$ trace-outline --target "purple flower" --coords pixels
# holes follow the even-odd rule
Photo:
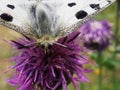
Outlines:
[[[113,34],[111,24],[106,20],[99,21],[93,20],[91,20],[88,22],[80,28],[81,33],[84,40],[84,46],[90,49],[94,49],[100,51],[102,51],[109,46],[110,42],[110,41],[112,38]]]
[[[68,90],[67,85],[72,82],[75,88],[79,88],[79,82],[83,82],[81,83],[87,82],[89,81],[85,75],[84,74],[92,71],[90,70],[88,70],[83,67],[83,65],[88,63],[90,61],[85,57],[84,52],[87,50],[82,46],[80,46],[80,43],[82,43],[79,36],[79,32],[75,32],[70,35],[69,36],[58,40],[57,43],[58,43],[68,47],[67,48],[57,44],[53,44],[49,51],[49,53],[45,53],[44,49],[42,48],[38,45],[36,45],[36,41],[32,39],[26,39],[24,38],[17,41],[12,41],[12,43],[11,43],[15,49],[19,52],[19,54],[14,56],[12,59],[14,61],[15,65],[10,68],[15,68],[15,72],[13,75],[8,81],[12,86],[17,86],[18,88],[18,90],[37,90],[37,88],[41,88],[41,90],[61,90],[59,89]]]

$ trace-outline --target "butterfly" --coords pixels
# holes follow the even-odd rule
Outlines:
[[[76,30],[84,23],[100,12],[102,11],[114,2],[116,1],[114,0],[0,0],[0,25],[3,25],[27,37],[33,38],[39,42],[42,45],[49,46],[47,45],[52,44],[56,42],[59,38],[67,36],[67,35]]]

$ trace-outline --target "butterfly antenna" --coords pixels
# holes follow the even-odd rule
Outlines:
[[[58,45],[65,48],[70,50],[74,50],[74,49],[68,46],[64,45],[60,43],[54,42],[54,44]]]

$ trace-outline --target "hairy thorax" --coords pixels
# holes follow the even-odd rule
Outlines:
[[[43,36],[39,39],[37,39],[37,44],[38,42],[40,46],[46,51],[48,51],[57,40],[57,38],[55,38],[51,35],[45,35]]]

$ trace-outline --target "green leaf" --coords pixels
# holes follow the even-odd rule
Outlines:
[[[109,69],[113,69],[117,66],[120,66],[120,61],[119,61],[114,58],[107,58],[109,59],[105,60],[103,65],[105,65],[103,66]]]
[[[98,53],[93,53],[90,55],[92,59],[97,60],[98,56]]]

